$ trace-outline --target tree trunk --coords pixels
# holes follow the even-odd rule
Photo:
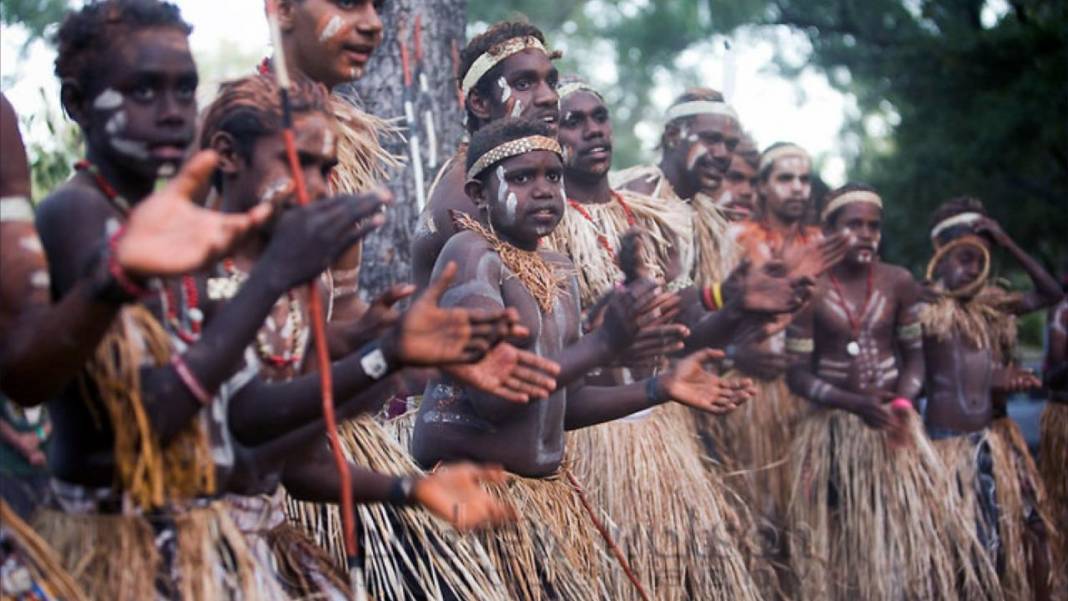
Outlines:
[[[419,213],[416,177],[409,138],[413,135],[418,138],[419,156],[423,174],[423,199],[442,163],[454,153],[463,133],[461,109],[456,85],[454,56],[464,46],[467,8],[467,0],[389,0],[380,12],[384,27],[384,40],[370,61],[365,76],[351,86],[363,101],[365,110],[382,118],[396,119],[405,137],[387,142],[387,149],[406,160],[387,184],[395,199],[386,223],[380,230],[365,240],[360,279],[361,297],[369,300],[393,284],[411,281],[411,263],[410,242]],[[412,84],[406,89],[401,42],[407,45]],[[406,120],[405,99],[413,104],[414,127]],[[421,29],[422,58],[417,57],[416,32]]]

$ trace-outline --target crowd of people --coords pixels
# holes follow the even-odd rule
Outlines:
[[[382,37],[379,1],[270,1],[275,52],[246,76],[223,84],[209,106],[197,111],[197,70],[180,10],[162,0],[97,0],[67,13],[55,36],[63,110],[81,129],[86,152],[70,179],[32,204],[29,169],[14,110],[2,100],[0,370],[4,397],[0,597],[22,600],[264,599],[669,600],[1011,600],[1068,598],[1068,332],[1067,287],[1017,245],[973,196],[947,199],[930,218],[931,257],[923,280],[879,258],[883,218],[894,202],[859,182],[815,195],[812,157],[797,144],[778,142],[760,151],[721,92],[693,87],[677,98],[663,116],[659,163],[613,172],[612,106],[580,76],[558,74],[555,52],[536,25],[499,22],[469,41],[456,59],[466,138],[433,180],[412,238],[413,280],[365,302],[358,287],[362,238],[383,224],[393,197],[383,185],[399,164],[382,146],[390,115],[371,115],[335,89],[361,77]],[[1047,391],[1038,464],[1005,407],[1009,395],[1043,388]],[[1016,317],[1049,309],[1046,362],[1039,376],[1018,363]],[[994,254],[1004,255],[1031,278],[1029,290],[1012,291],[991,273]],[[388,402],[415,383],[424,390],[398,405]],[[339,426],[321,406],[331,392]]]

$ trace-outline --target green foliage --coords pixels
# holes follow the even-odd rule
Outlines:
[[[0,0],[0,22],[6,25],[20,25],[26,28],[30,33],[30,41],[45,37],[50,26],[58,23],[69,6],[69,0]]]
[[[43,199],[49,192],[69,178],[74,163],[84,155],[80,132],[73,122],[65,118],[41,89],[42,106],[41,111],[27,115],[22,119],[21,130],[25,132],[43,127],[48,132],[48,136],[25,136],[32,177],[32,195],[35,200]]]
[[[874,184],[887,200],[886,249],[887,259],[920,269],[929,255],[928,220],[931,210],[948,197],[964,194],[980,196],[1003,227],[1051,266],[1067,252],[1064,211],[1068,192],[1068,4],[1025,0],[1003,3],[1004,15],[994,12],[1000,3],[977,0],[636,0],[564,3],[470,0],[471,20],[491,21],[522,11],[544,28],[555,45],[566,44],[572,64],[584,75],[596,75],[606,60],[614,60],[620,76],[608,93],[622,152],[617,164],[626,165],[636,159],[634,125],[645,118],[653,118],[650,94],[658,77],[689,85],[695,75],[678,68],[674,61],[682,50],[702,47],[714,33],[728,33],[740,25],[786,26],[807,35],[813,52],[797,63],[778,56],[777,67],[785,77],[796,76],[804,66],[820,68],[841,91],[855,95],[861,113],[841,134],[856,151],[849,169],[850,179]],[[868,127],[874,120],[888,125],[888,134]]]

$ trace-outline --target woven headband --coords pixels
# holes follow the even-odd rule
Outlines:
[[[510,39],[492,48],[478,57],[462,79],[461,90],[465,97],[491,69],[504,60],[513,55],[528,49],[538,49],[547,55],[551,55],[540,40],[532,36],[524,36]]]
[[[724,102],[714,101],[691,101],[678,104],[669,108],[666,113],[666,117],[668,122],[681,118],[704,114],[726,116],[735,120],[739,121],[738,115],[730,105]]]
[[[591,93],[603,101],[603,97],[601,93],[585,82],[568,82],[559,86],[557,90],[560,101],[570,95],[581,91]]]
[[[970,224],[979,221],[983,217],[981,214],[973,212],[965,212],[948,218],[938,223],[932,228],[930,236],[933,241],[944,231],[955,226]]]
[[[467,172],[467,180],[473,179],[494,164],[505,159],[538,150],[552,151],[562,158],[562,150],[557,140],[539,135],[535,135],[506,142],[492,149],[481,156],[477,160]]]
[[[801,157],[810,162],[812,162],[807,152],[802,148],[793,144],[789,144],[780,146],[765,151],[762,155],[759,163],[758,172],[762,172],[775,161],[786,156],[796,156]]]
[[[829,216],[839,209],[849,204],[860,203],[867,203],[875,205],[881,209],[883,206],[881,199],[877,194],[869,191],[851,191],[835,198],[825,207],[821,213],[821,221],[826,221]]]

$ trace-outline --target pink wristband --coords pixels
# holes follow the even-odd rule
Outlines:
[[[179,354],[175,354],[171,356],[170,362],[177,374],[191,394],[203,405],[207,405],[211,402],[212,398],[207,392]]]

